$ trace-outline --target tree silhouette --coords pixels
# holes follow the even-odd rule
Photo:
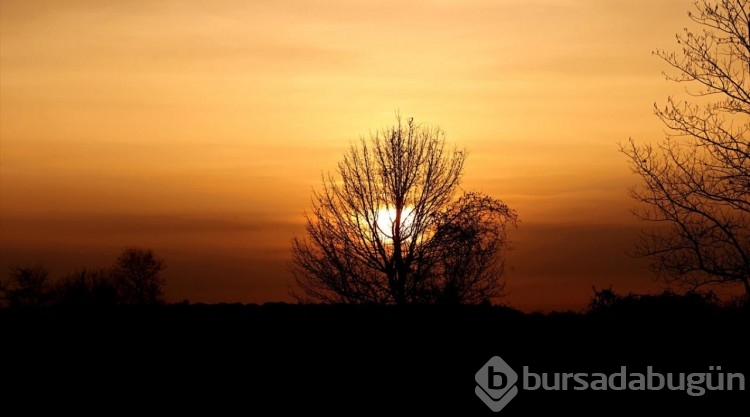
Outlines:
[[[64,306],[87,307],[101,307],[117,305],[120,301],[120,297],[117,284],[114,279],[113,275],[108,269],[81,269],[64,277],[52,285],[51,294],[53,304]]]
[[[297,299],[339,303],[476,303],[500,295],[502,290],[503,256],[506,245],[506,225],[516,223],[516,213],[500,201],[474,193],[453,200],[461,178],[466,152],[446,149],[444,132],[440,129],[417,124],[410,118],[404,124],[398,115],[397,123],[351,145],[338,167],[337,174],[324,176],[322,191],[313,193],[312,212],[307,214],[307,238],[293,238],[291,269],[303,294],[293,292]]]
[[[125,304],[134,304],[143,305],[163,303],[163,293],[164,279],[159,275],[166,267],[165,262],[156,256],[151,249],[133,248],[125,248],[119,256],[112,271],[117,287],[121,301]]]
[[[47,295],[48,279],[49,273],[45,267],[39,263],[35,265],[15,266],[11,266],[8,279],[0,283],[0,292],[2,292],[7,302],[9,307],[36,307],[45,305],[47,301]]]
[[[655,112],[668,129],[667,139],[655,145],[637,145],[632,139],[620,148],[627,157],[634,173],[642,178],[644,186],[631,188],[630,194],[637,202],[644,203],[635,213],[639,218],[658,224],[656,230],[646,232],[636,251],[638,255],[651,257],[655,268],[664,278],[696,288],[708,284],[741,284],[750,297],[750,3],[746,0],[725,0],[714,2],[705,0],[695,3],[696,12],[688,16],[701,27],[700,31],[685,30],[676,37],[682,51],[677,53],[658,50],[653,52],[674,69],[676,74],[666,74],[668,80],[698,87],[688,91],[696,104],[669,98],[664,108],[655,107]]]
[[[506,225],[516,225],[516,213],[506,205],[495,199],[470,191],[462,196],[443,211],[438,212],[434,237],[428,241],[425,254],[434,257],[424,264],[436,268],[427,275],[433,278],[425,281],[425,288],[417,293],[422,297],[419,301],[433,303],[480,303],[501,295],[504,285],[498,278],[504,276],[505,256],[507,245]]]

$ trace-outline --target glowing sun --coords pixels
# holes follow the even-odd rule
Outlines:
[[[384,207],[377,211],[375,221],[378,233],[384,240],[391,242],[394,235],[395,227],[400,227],[400,234],[403,239],[408,239],[412,233],[412,224],[414,216],[413,209],[412,207],[405,207],[402,211],[400,222],[400,225],[396,225],[397,212],[395,208],[391,207]]]

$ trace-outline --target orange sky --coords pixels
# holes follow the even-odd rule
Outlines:
[[[637,181],[617,147],[617,141],[662,139],[663,130],[651,106],[682,90],[660,75],[665,66],[650,53],[656,48],[675,49],[674,34],[687,24],[690,0],[368,1],[192,1],[32,1],[0,0],[0,265],[42,261],[56,277],[82,266],[106,266],[125,245],[148,246],[167,259],[167,293],[170,301],[241,302],[287,301],[289,240],[302,230],[302,216],[322,171],[333,170],[350,141],[393,122],[396,109],[416,120],[441,126],[450,142],[469,148],[463,188],[484,191],[517,209],[522,224],[511,236],[515,249],[508,257],[508,303],[524,310],[584,307],[595,285],[623,291],[652,291],[660,288],[642,263],[625,255],[637,238],[639,225],[632,219],[626,187]]]

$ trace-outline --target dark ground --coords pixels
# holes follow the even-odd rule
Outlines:
[[[288,305],[170,305],[150,308],[122,307],[106,309],[60,309],[0,310],[3,408],[33,414],[47,407],[108,415],[114,411],[143,414],[190,412],[197,415],[386,414],[448,415],[625,415],[645,412],[649,415],[726,415],[749,407],[750,351],[747,344],[750,316],[747,308],[720,309],[711,306],[642,303],[609,308],[590,314],[557,313],[527,314],[503,307],[481,306],[433,307]],[[628,371],[645,373],[649,365],[659,372],[707,372],[709,366],[721,365],[724,372],[744,372],[747,391],[708,391],[702,396],[690,396],[684,391],[523,391],[499,413],[495,414],[475,395],[474,374],[494,355],[501,356],[519,375],[525,365],[537,373],[567,372],[612,373],[627,365]]]

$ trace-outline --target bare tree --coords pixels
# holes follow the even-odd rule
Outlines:
[[[307,239],[293,238],[291,271],[304,295],[294,293],[298,298],[327,302],[354,303],[411,303],[436,302],[453,297],[455,302],[475,302],[499,295],[501,290],[502,260],[506,224],[515,222],[516,214],[499,201],[473,194],[454,201],[466,155],[464,151],[446,148],[444,134],[441,129],[417,124],[410,118],[404,124],[399,116],[396,125],[379,131],[351,146],[338,166],[337,176],[324,175],[322,191],[313,193],[312,213],[307,214]],[[466,246],[458,246],[463,238]]]
[[[687,29],[676,37],[682,51],[676,53],[657,50],[655,54],[672,67],[676,74],[665,74],[668,80],[688,85],[688,92],[696,104],[670,97],[663,108],[655,107],[655,112],[668,129],[667,139],[655,145],[638,145],[631,139],[628,144],[621,145],[621,151],[628,156],[633,172],[642,178],[643,186],[631,188],[630,194],[637,202],[644,203],[635,213],[641,219],[656,223],[656,227],[646,233],[635,253],[653,258],[653,266],[664,278],[696,288],[708,284],[741,285],[750,296],[750,2],[746,0],[724,0],[716,2],[704,0],[695,2],[695,10],[688,15],[702,29],[698,31]]]
[[[35,265],[17,266],[11,266],[8,279],[0,283],[0,291],[6,300],[9,307],[36,307],[45,305],[47,300],[48,290],[48,278],[49,274],[46,268],[40,264]]]
[[[160,274],[166,267],[165,262],[156,256],[151,249],[133,248],[125,248],[117,259],[113,271],[117,288],[121,301],[126,304],[135,304],[142,305],[163,303],[163,288],[165,283]]]

